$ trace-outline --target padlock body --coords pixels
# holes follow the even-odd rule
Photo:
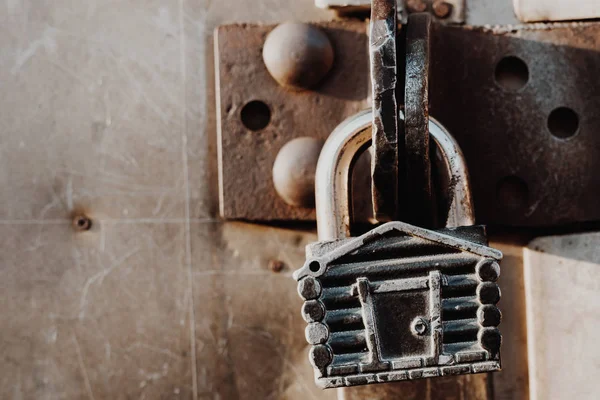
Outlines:
[[[478,226],[432,231],[399,222],[391,222],[378,227],[359,237],[327,242],[317,242],[307,247],[307,263],[295,273],[299,293],[304,301],[302,315],[307,322],[306,339],[311,344],[310,359],[314,367],[317,383],[324,388],[500,370],[500,349],[501,337],[497,327],[500,322],[500,312],[496,306],[500,295],[496,281],[499,275],[500,252],[488,247],[484,227]]]

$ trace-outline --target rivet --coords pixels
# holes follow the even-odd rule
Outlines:
[[[92,220],[88,217],[82,214],[78,214],[73,217],[72,223],[73,227],[76,231],[86,231],[91,229],[92,225]]]
[[[442,0],[439,0],[434,2],[432,7],[433,11],[437,18],[444,19],[449,17],[452,11],[452,4]]]
[[[284,269],[285,265],[283,261],[279,260],[271,260],[269,263],[269,267],[271,270],[272,271],[277,273],[282,271]]]
[[[315,200],[315,176],[317,163],[323,143],[321,140],[308,137],[300,137],[292,140],[284,145],[280,150],[275,160],[273,167],[273,182],[276,190],[279,195],[287,204],[298,207],[309,208],[313,208]]]
[[[301,23],[287,22],[279,25],[270,32],[266,39],[263,49],[263,60],[271,76],[282,86],[300,89],[308,89],[319,83],[332,68],[334,59],[334,50],[329,38],[320,29],[313,25]]]

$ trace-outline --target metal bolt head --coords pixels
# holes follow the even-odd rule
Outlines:
[[[279,260],[271,260],[269,263],[269,267],[271,270],[272,271],[277,273],[282,271],[284,269],[285,265],[283,261]]]
[[[333,66],[334,56],[333,47],[328,37],[318,28],[310,24],[287,22],[279,25],[268,34],[263,49],[263,60],[271,76],[282,86],[298,89],[307,89],[313,87],[323,79]]]
[[[432,7],[433,11],[437,18],[444,19],[449,17],[452,11],[452,4],[442,0],[439,0],[434,2]]]
[[[92,225],[92,220],[88,217],[82,214],[78,214],[73,217],[72,224],[73,228],[77,231],[86,231],[91,229]]]
[[[279,152],[275,160],[273,167],[273,182],[276,190],[279,195],[287,204],[298,207],[309,208],[313,208],[315,200],[315,176],[317,163],[320,152],[323,145],[323,141],[319,139],[308,137],[301,137],[292,140],[284,145]]]

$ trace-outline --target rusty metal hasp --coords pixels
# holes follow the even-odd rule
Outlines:
[[[492,28],[430,24],[429,112],[449,130],[460,144],[469,165],[473,194],[477,202],[477,220],[488,225],[531,227],[569,226],[585,222],[600,221],[600,211],[596,196],[600,187],[600,135],[595,134],[600,123],[600,83],[595,74],[600,68],[600,21],[584,23],[511,26]],[[341,121],[369,106],[369,54],[365,23],[358,18],[306,24],[325,33],[334,51],[333,67],[316,86],[303,90],[291,90],[281,85],[270,73],[263,55],[269,36],[280,37],[280,25],[235,24],[218,27],[214,52],[216,57],[220,209],[223,218],[253,221],[314,221],[316,216],[313,204],[291,205],[277,190],[273,174],[276,158],[287,143],[303,136],[323,141]],[[293,59],[297,55],[296,36],[279,48],[280,58]],[[399,27],[397,63],[399,81],[403,76],[402,36],[412,25]],[[368,203],[371,194],[366,182],[354,196],[356,202]],[[291,72],[302,71],[313,52],[308,52]],[[369,170],[358,164],[355,175],[367,181]],[[396,93],[401,107],[405,92],[400,83]],[[401,220],[421,226],[427,226],[402,215]],[[292,166],[303,160],[296,150]],[[404,168],[406,158],[399,155],[400,168]],[[372,216],[360,213],[360,223]],[[312,42],[309,35],[302,48]],[[402,205],[400,211],[413,208]],[[414,179],[424,176],[408,174]]]

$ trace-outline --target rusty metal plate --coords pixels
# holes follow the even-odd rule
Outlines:
[[[434,30],[431,53],[430,114],[441,122],[457,139],[465,155],[471,176],[478,222],[488,224],[523,226],[548,226],[600,219],[600,209],[597,195],[600,191],[600,137],[597,130],[600,125],[600,81],[597,77],[600,66],[600,23],[551,26],[542,24],[541,29],[499,33],[477,30],[437,26]]]
[[[266,36],[276,26],[240,25],[219,26],[216,35],[216,60],[219,145],[220,203],[222,217],[230,219],[263,220],[315,220],[314,209],[295,207],[286,204],[277,194],[273,184],[272,167],[279,150],[293,138],[307,136],[325,139],[341,121],[367,107],[369,85],[366,26],[362,21],[336,21],[317,24],[325,33],[333,44],[335,55],[333,68],[320,84],[312,90],[294,91],[279,86],[266,69],[262,57],[262,49]]]
[[[600,83],[596,76],[600,68],[600,23],[536,25],[534,29],[490,31],[436,25],[432,27],[430,93],[430,114],[441,122],[457,139],[465,155],[471,176],[478,223],[518,226],[549,226],[600,220],[600,210],[596,196],[600,189],[600,137],[596,133],[600,120]],[[270,27],[232,26],[219,28],[219,53],[221,145],[222,208],[224,217],[254,220],[314,220],[313,210],[291,208],[278,198],[271,184],[271,166],[278,149],[294,137],[307,135],[324,138],[347,116],[365,107],[368,88],[368,59],[366,25],[357,21],[326,23],[326,31],[335,43],[336,61],[330,77],[314,92],[291,93],[276,85],[261,62],[260,46]],[[271,124],[261,132],[252,132],[244,127],[240,119],[241,107],[252,99],[262,99],[272,108]]]
[[[431,18],[426,12],[409,15],[409,22],[406,28],[406,68],[404,94],[404,137],[405,143],[404,162],[406,174],[406,183],[403,194],[405,209],[401,215],[406,222],[428,227],[434,226],[430,153],[429,149],[430,145],[428,100],[430,67]]]
[[[302,314],[307,323],[305,335],[310,346],[309,358],[315,370],[315,378],[318,385],[325,388],[494,371],[500,369],[501,334],[497,328],[502,318],[496,304],[501,297],[496,281],[500,273],[499,261],[503,253],[488,247],[482,228],[477,226],[452,230],[432,231],[399,222],[389,222],[359,237],[329,242],[317,242],[307,248],[308,258],[304,266],[294,273],[300,295],[304,302]]]
[[[398,82],[397,27],[397,12],[395,0],[378,0],[373,2],[370,23],[370,73],[372,85],[372,185],[372,197],[374,217],[379,221],[390,221],[396,219],[398,215],[398,205],[399,184],[404,180],[399,168],[399,156],[403,154],[404,146],[400,146],[400,141],[405,137],[399,133],[397,91]]]

